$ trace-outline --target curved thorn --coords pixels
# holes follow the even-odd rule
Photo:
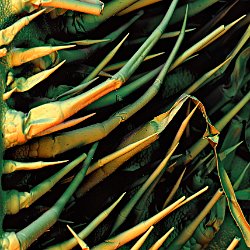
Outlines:
[[[67,227],[70,231],[74,237],[77,241],[80,246],[83,250],[89,250],[89,248],[85,242],[79,237],[69,225],[67,225]]]
[[[90,74],[84,79],[82,83],[85,83],[93,79],[108,63],[115,55],[126,39],[128,37],[129,33],[121,40],[121,42],[117,45],[116,45],[114,49],[109,53],[108,54]]]
[[[24,92],[29,90],[39,83],[47,78],[53,73],[60,67],[65,63],[65,60],[63,61],[54,67],[50,69],[42,71],[37,74],[30,77],[23,82],[21,81],[22,82],[15,81],[11,84],[10,88],[14,88],[18,91],[15,92]]]
[[[6,58],[9,65],[11,67],[19,66],[25,63],[39,58],[50,54],[59,50],[68,49],[76,46],[74,45],[66,45],[62,46],[46,46],[36,47],[28,49],[24,48],[18,48],[11,51],[7,54]]]
[[[43,9],[31,15],[23,17],[16,22],[10,26],[2,30],[0,30],[0,46],[10,44],[20,30],[30,23],[30,22],[45,11],[45,9]]]
[[[5,101],[11,97],[9,96],[13,95],[11,94],[17,91],[17,88],[16,87],[11,90],[3,94],[3,101]]]

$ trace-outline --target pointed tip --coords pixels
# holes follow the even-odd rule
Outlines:
[[[41,10],[37,12],[28,16],[23,17],[10,26],[2,30],[0,30],[0,46],[3,45],[8,45],[14,39],[18,32],[31,22],[34,19],[38,16],[42,14],[45,10]]]
[[[131,144],[129,145],[134,145],[136,147],[144,142],[148,141],[149,140],[154,137],[160,135],[157,133],[153,133],[153,134],[142,139],[138,141]]]
[[[89,174],[108,163],[118,158],[136,148],[145,142],[149,140],[155,136],[159,134],[155,133],[151,135],[138,141],[132,143],[123,147],[124,148],[119,149],[116,151],[100,159],[94,164],[88,170],[87,174]]]
[[[146,61],[152,59],[161,55],[165,54],[165,52],[158,52],[160,53],[153,54],[146,57],[145,57],[144,61]]]
[[[191,29],[187,29],[186,32],[191,32],[196,30],[198,28],[189,28]]]
[[[16,48],[11,50],[10,53],[7,54],[6,58],[8,63],[10,67],[14,67],[19,66],[23,64],[31,61],[45,56],[50,54],[54,52],[62,49],[66,49],[74,47],[76,45],[66,45],[64,46],[42,46],[30,48]]]
[[[218,70],[228,63],[232,60],[232,56],[229,57],[215,68],[211,71],[215,72],[218,71]]]
[[[246,14],[244,15],[232,22],[225,26],[225,28],[226,30],[231,28],[232,27],[240,21],[247,16]]]
[[[65,163],[70,161],[68,160],[60,160],[62,161],[48,162],[42,162],[42,166],[44,167],[47,166],[51,166],[60,164]]]
[[[225,159],[227,155],[228,155],[238,148],[243,142],[244,141],[241,141],[235,145],[232,146],[226,149],[222,152],[219,153],[218,156],[219,157],[221,161]]]
[[[129,35],[129,34],[130,33],[126,34],[124,38],[120,41],[110,53],[112,56],[116,53],[121,46]]]
[[[76,234],[72,228],[68,225],[67,226],[67,227],[77,241],[80,246],[82,249],[83,250],[89,250],[89,248],[85,242],[77,235],[79,234]]]
[[[208,190],[209,186],[205,186],[205,187],[198,191],[194,194],[189,197],[179,204],[178,204],[177,208],[185,204],[194,199],[201,194]]]
[[[63,61],[57,64],[57,65],[50,69],[48,69],[42,72],[47,72],[47,74],[48,76],[54,72],[66,62],[66,60],[63,60]],[[40,73],[42,73],[41,71]]]
[[[55,46],[51,46],[52,51],[56,51],[65,49],[69,49],[74,47],[77,45],[73,44],[68,44],[70,45],[65,45]]]
[[[68,43],[71,44],[75,44],[81,46],[86,46],[95,44],[99,43],[106,42],[110,41],[112,39],[98,39],[96,40],[86,40],[72,41]]]
[[[67,60],[63,60],[63,61],[57,64],[57,65],[50,69],[49,69],[45,71],[50,72],[50,74],[57,70],[57,69],[63,65],[66,61]]]
[[[164,52],[161,52],[154,54],[154,57],[162,55],[166,53],[167,52],[162,51]]]
[[[125,195],[126,193],[125,191],[117,200],[115,203],[118,204]]]
[[[60,67],[63,65],[66,60],[63,61],[54,67],[53,68],[42,71],[32,76],[27,79],[23,83],[19,83],[18,85],[17,92],[24,92],[29,90],[41,82],[46,79]]]
[[[1,50],[0,48],[0,58],[6,56],[7,52],[7,49],[6,48],[2,48]],[[1,43],[0,45],[1,47]]]
[[[154,228],[154,227],[152,224],[147,230],[139,239],[134,245],[131,249],[132,250],[137,250],[142,249],[140,248],[144,245],[143,244],[146,240],[151,232]]]
[[[65,60],[64,60],[57,65],[54,67],[59,67],[65,63],[67,61]]]
[[[17,87],[14,87],[13,89],[3,94],[3,98],[2,96],[3,101],[5,101],[10,98],[13,93],[17,91]]]
[[[106,213],[109,214],[117,205],[122,199],[125,195],[127,193],[125,192],[110,206],[106,211]]]
[[[42,9],[26,17],[30,20],[28,21],[31,21],[46,11],[45,7],[44,9]]]

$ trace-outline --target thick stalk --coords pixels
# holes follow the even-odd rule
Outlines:
[[[26,121],[28,126],[30,135],[38,133],[38,129],[41,129],[41,127],[31,129],[36,120],[41,120],[44,116],[48,117],[48,109],[53,109],[53,123],[45,120],[42,128],[45,130],[46,127],[53,126],[61,122],[75,113],[106,94],[118,88],[130,77],[143,61],[147,54],[158,40],[166,27],[171,16],[178,1],[179,0],[173,0],[163,20],[140,48],[121,70],[116,73],[113,77],[88,91],[80,95],[61,102],[56,102],[52,104],[46,104],[34,109],[29,112],[29,120]],[[53,154],[62,153],[72,148],[77,147],[78,142],[81,145],[86,144],[81,140],[96,141],[104,137],[121,123],[129,118],[148,103],[158,92],[164,78],[171,64],[184,37],[186,21],[186,16],[183,25],[182,30],[173,50],[158,77],[154,83],[142,97],[132,104],[126,107],[103,123],[87,127],[93,129],[97,129],[97,131],[91,130],[91,133],[87,136],[79,136],[79,131],[81,134],[86,132],[86,128],[63,134],[53,139],[53,143],[55,146],[53,150]],[[41,150],[44,158],[51,154],[51,145]],[[40,142],[51,144],[51,140],[43,137]],[[66,142],[67,139],[70,134],[70,139]],[[59,117],[56,119],[56,115]]]
[[[118,70],[124,66],[128,61],[129,60],[124,60],[126,61],[122,61],[106,66],[103,70],[103,71],[108,72],[116,70]],[[144,62],[148,60],[152,59],[165,53],[166,52],[161,52],[159,53],[150,55],[146,57],[145,56]],[[126,42],[126,40],[124,43],[125,46]],[[143,41],[144,42],[146,39]]]
[[[166,27],[170,19],[177,4],[178,0],[173,0],[166,14],[161,23],[126,64],[123,68],[116,73],[112,78],[108,79],[104,82],[86,92],[81,94],[77,96],[64,101],[59,101],[42,105],[31,110],[30,111],[26,120],[25,128],[24,130],[28,137],[29,138],[33,137],[36,134],[43,131],[62,122],[82,109],[106,94],[121,87],[126,81],[135,71],[143,61],[144,59],[159,39]],[[162,80],[161,75],[166,73],[166,68],[170,68],[168,64],[160,75],[159,74],[160,84]],[[175,55],[176,51],[174,49],[167,63],[173,59],[171,57]],[[182,39],[178,39],[177,43],[179,46]],[[184,35],[182,31],[179,37],[183,38]],[[39,119],[39,126],[35,126]],[[132,116],[134,114],[134,110],[133,112],[130,111]],[[155,85],[159,85],[157,82]],[[52,116],[52,119],[48,119]]]
[[[182,27],[182,30],[172,51],[161,71],[151,87],[147,90],[143,96],[133,103],[124,108],[120,113],[123,118],[123,121],[127,119],[133,115],[139,110],[147,104],[152,98],[156,96],[160,88],[164,78],[175,56],[182,41],[184,37],[186,23],[187,17],[187,8],[186,13]],[[116,170],[124,161],[118,158],[118,162],[114,161],[109,164],[107,164],[93,173],[89,178],[87,184],[82,189],[88,190],[97,184]],[[121,158],[131,157],[133,156],[133,152],[131,151],[130,155],[125,155]]]
[[[104,5],[100,0],[99,3],[92,4],[87,1],[83,1],[67,0],[56,0],[44,1],[42,0],[40,4],[45,7],[60,8],[74,11],[81,12],[93,15],[100,15],[104,7]]]

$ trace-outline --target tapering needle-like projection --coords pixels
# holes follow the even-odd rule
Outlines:
[[[236,245],[243,249],[250,247],[250,227],[247,218],[249,211],[249,157],[250,143],[249,100],[249,43],[250,31],[247,1],[241,0],[224,1],[212,0],[164,1],[150,0],[1,0],[0,5],[0,176],[0,249],[7,250],[46,249],[50,250],[91,249],[151,249],[235,249]]]

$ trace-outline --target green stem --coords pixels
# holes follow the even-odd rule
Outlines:
[[[114,91],[104,96],[86,107],[85,110],[96,110],[116,103],[125,98],[129,95],[131,94],[154,78],[159,73],[163,66],[162,65],[149,72],[143,76],[130,83],[126,85],[114,92]]]
[[[173,49],[161,71],[151,87],[136,101],[118,112],[114,118],[120,119],[120,123],[126,120],[136,113],[139,110],[151,101],[155,97],[159,90],[162,84],[164,78],[175,56],[184,37],[186,23],[187,17],[187,11],[182,26],[182,30]],[[87,184],[83,188],[81,192],[83,192],[90,189],[112,173],[123,163],[124,158],[128,157],[132,157],[135,152],[131,151],[131,153],[123,156],[114,161],[107,164],[100,169],[94,172],[89,178]],[[110,120],[105,121],[110,122],[108,126],[114,126],[114,121]],[[109,130],[105,129],[106,134]],[[119,124],[115,125],[116,128]],[[113,163],[117,160],[116,164]]]
[[[96,141],[101,139],[118,126],[122,122],[128,119],[149,102],[158,92],[164,78],[177,52],[185,33],[186,17],[183,23],[182,31],[167,61],[155,82],[153,84],[146,92],[143,96],[133,103],[127,106],[101,124],[95,124],[86,128],[68,132],[55,137],[52,142],[50,137],[44,137],[39,140],[39,148],[41,151],[41,157],[47,157],[51,155],[51,143],[55,146],[53,149],[53,154],[63,153],[71,148],[75,148],[78,144],[83,145],[87,143]],[[116,73],[113,77],[107,80],[96,87],[76,97],[67,100],[60,103],[60,108],[66,110],[68,117],[82,108],[87,106],[96,100],[115,89],[119,88],[130,77],[143,61],[147,54],[152,48],[158,40],[166,27],[170,19],[178,0],[173,0],[165,16],[160,24],[123,68]],[[91,132],[87,134],[89,135],[79,136],[88,131],[91,129]],[[65,113],[63,118],[66,118]]]
[[[78,234],[79,237],[83,240],[91,233],[95,230],[98,225],[105,220],[117,205],[123,197],[126,194],[124,193],[123,195],[119,197],[120,198],[109,207],[101,213],[85,228],[80,232]],[[69,250],[71,249],[77,245],[77,242],[75,238],[73,236],[73,238],[53,246],[47,248],[47,250]]]
[[[160,174],[166,166],[167,163],[177,147],[178,143],[172,150],[172,151],[167,154],[167,155],[155,170],[150,176],[147,180],[140,188],[136,193],[122,209],[117,217],[113,227],[111,233],[112,234],[123,224],[134,207],[139,200],[149,187],[155,180]]]
[[[109,62],[115,55],[118,51],[121,46],[128,36],[130,34],[127,34],[117,46],[102,60],[94,69],[82,82],[82,83],[86,83],[94,79],[98,74]]]
[[[141,199],[138,202],[134,209],[135,218],[134,223],[137,224],[141,221],[143,214],[143,212],[146,210],[144,209],[148,209],[148,205],[147,202],[150,196],[154,190],[154,189],[160,180],[162,176],[165,172],[163,170],[156,178],[150,186],[143,195]]]
[[[87,156],[86,154],[82,154],[73,161],[60,170],[56,173],[39,184],[31,189],[30,192],[19,192],[15,190],[10,190],[6,192],[6,194],[7,198],[5,203],[6,213],[9,214],[14,214],[18,213],[21,209],[26,208],[27,208],[33,204],[38,199],[45,194],[62,178],[74,168],[84,160]]]
[[[16,235],[20,243],[21,250],[25,250],[40,236],[53,225],[55,224],[67,202],[72,196],[79,185],[83,180],[91,161],[98,144],[99,143],[95,143],[90,150],[87,157],[84,162],[81,170],[80,171],[63,194],[59,199],[51,208],[25,228],[18,232]]]
[[[178,0],[173,0],[166,14],[163,19],[159,25],[148,38],[139,49],[132,57],[126,65],[119,71],[119,75],[124,76],[122,75],[126,76],[125,79],[128,79],[137,68],[144,59],[148,53],[160,38],[167,26],[173,14],[175,8],[178,2]]]

